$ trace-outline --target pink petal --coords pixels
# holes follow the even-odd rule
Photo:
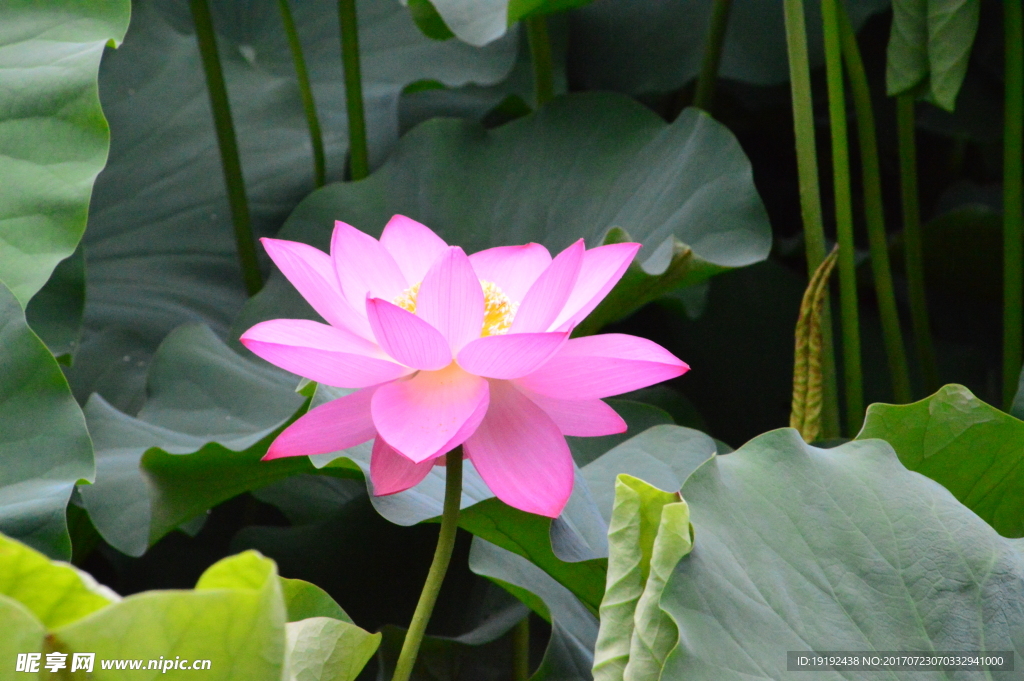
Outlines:
[[[370,467],[370,475],[375,497],[397,493],[408,489],[419,483],[429,472],[434,463],[433,459],[418,463],[414,463],[391,447],[381,437],[377,437],[372,448]]]
[[[410,286],[422,281],[434,260],[446,250],[448,245],[428,227],[403,215],[394,215],[384,229],[379,242],[392,255]]]
[[[603,246],[586,251],[577,281],[563,309],[553,324],[554,328],[571,329],[586,317],[607,295],[621,278],[641,246],[637,243],[622,243]]]
[[[409,369],[388,360],[375,344],[348,331],[309,320],[276,319],[257,324],[244,333],[240,340],[250,350],[268,362],[293,373],[330,386],[349,388],[363,388],[395,379],[408,373]]]
[[[558,399],[534,393],[526,393],[530,400],[543,409],[556,424],[564,435],[587,437],[610,435],[626,432],[628,428],[627,424],[616,411],[599,399],[590,400]]]
[[[487,415],[477,430],[465,443],[465,450],[488,487],[504,502],[523,511],[551,517],[558,517],[573,490],[574,466],[568,446],[557,425],[543,410],[505,381],[491,381],[491,400]]]
[[[515,303],[521,303],[530,287],[550,264],[552,259],[547,249],[540,244],[531,243],[519,246],[505,246],[492,248],[472,254],[469,258],[480,280],[494,283]]]
[[[270,460],[284,457],[323,454],[350,448],[372,439],[376,434],[370,411],[370,401],[376,388],[367,388],[321,405],[308,412],[286,428],[273,442],[263,460]]]
[[[488,387],[485,379],[469,374],[453,363],[447,368],[437,371],[421,371],[408,380],[397,381],[381,386],[372,398],[371,409],[374,423],[379,433],[389,444],[414,462],[419,463],[435,455],[446,446],[454,447],[462,442],[454,441],[461,435],[469,436],[463,427],[467,422],[471,422],[483,403],[488,400]]]
[[[527,332],[547,331],[563,309],[576,283],[582,263],[585,250],[584,240],[580,239],[557,256],[543,273],[538,277],[525,296],[517,312],[510,331],[514,333]]]
[[[331,256],[340,286],[351,306],[362,309],[368,292],[371,296],[393,301],[410,286],[391,254],[374,238],[343,222],[336,221],[331,244]]]
[[[642,338],[621,334],[604,334],[595,336],[570,339],[555,356],[536,372],[517,380],[518,384],[527,390],[555,398],[580,400],[607,397],[642,388],[681,375],[689,370],[689,366],[657,344]]]
[[[352,307],[341,292],[330,257],[318,249],[303,243],[262,237],[261,242],[270,257],[285,276],[314,309],[329,323],[337,327],[350,330],[366,338],[372,338],[372,333],[365,318]]]
[[[540,367],[560,349],[569,336],[567,332],[557,333],[530,333],[499,335],[484,337],[472,341],[466,345],[458,355],[458,363],[471,374],[497,379],[509,379],[518,378],[531,373]]]
[[[384,351],[394,359],[407,366],[423,370],[437,370],[445,367],[452,362],[452,355],[446,339],[433,327],[422,319],[402,308],[380,299],[370,298],[366,301],[367,316],[374,334]]]
[[[417,297],[417,314],[441,332],[448,341],[453,353],[457,353],[468,341],[481,337],[484,309],[484,298],[481,285],[469,260],[460,247],[450,247],[436,260],[424,278]]]

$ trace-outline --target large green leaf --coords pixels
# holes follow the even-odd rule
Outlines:
[[[895,450],[903,465],[934,480],[946,488],[963,504],[989,523],[1000,534],[1007,537],[1024,537],[1024,432],[1024,422],[979,400],[965,386],[947,385],[928,398],[909,405],[873,404],[868,408],[864,425],[856,439],[880,438],[888,442]]]
[[[210,668],[201,670],[203,677],[225,680],[242,678],[256,680],[279,681],[284,666],[285,610],[275,564],[251,551],[222,560],[210,568],[200,579],[194,591],[152,591],[134,595],[54,632],[53,637],[64,648],[74,651],[96,653],[97,660],[94,679],[135,679],[139,672],[131,670],[100,670],[101,659],[133,658],[143,660],[143,665],[158,659],[210,660]],[[250,579],[240,580],[225,573],[245,572]]]
[[[893,23],[888,50],[887,73],[887,90],[890,95],[912,92],[949,111],[954,109],[957,96],[966,73],[971,50],[978,27],[981,0],[893,0]]]
[[[714,0],[601,0],[570,13],[571,39],[568,66],[574,81],[589,89],[610,89],[631,94],[668,92],[678,89],[697,76],[702,64]],[[772,85],[788,82],[789,75],[782,3],[757,0],[732,0],[719,70],[720,77],[758,85]],[[812,64],[823,64],[822,25],[819,1],[807,0],[806,5],[809,54]],[[858,28],[870,16],[886,8],[889,0],[851,0],[847,3],[852,23]]]
[[[491,131],[468,121],[430,120],[404,136],[388,162],[363,182],[325,186],[305,199],[290,216],[279,236],[327,249],[334,220],[342,220],[376,236],[395,212],[426,223],[446,240],[471,252],[494,246],[538,242],[559,251],[583,236],[590,246],[629,237],[645,246],[630,272],[611,295],[615,307],[600,306],[586,323],[590,326],[620,318],[673,288],[702,281],[716,273],[765,259],[772,241],[766,213],[752,182],[750,165],[730,131],[693,108],[668,125],[642,105],[619,95],[588,93],[559,98],[538,112]],[[239,333],[248,325],[269,318],[315,315],[283,277],[274,272],[264,290],[251,300],[234,326]]]
[[[95,471],[92,446],[83,416],[56,361],[39,338],[27,326],[24,313],[10,289],[0,282],[0,531],[54,557],[70,558],[71,548],[64,509],[78,480],[92,479]]]
[[[597,618],[564,586],[528,560],[477,537],[473,541],[469,559],[470,569],[477,574],[488,577],[520,598],[540,615],[551,622],[552,632],[545,655],[530,681],[545,681],[589,679],[598,627]]]
[[[806,445],[795,430],[785,429],[761,435],[730,455],[716,457],[692,474],[682,489],[695,530],[694,550],[678,564],[660,603],[679,627],[679,645],[667,661],[663,679],[714,680],[788,678],[786,651],[827,650],[864,651],[1015,651],[1018,658],[1024,650],[1024,541],[1004,539],[938,484],[904,468],[888,444],[878,440],[855,441],[827,451]],[[813,679],[868,678],[850,673],[818,671]],[[893,671],[885,678],[918,679],[921,672]],[[984,678],[1015,679],[1020,673],[993,672]]]
[[[105,44],[121,42],[129,23],[130,0],[102,0],[86,3],[63,0],[12,0],[0,6],[0,91],[4,92],[4,103],[0,116],[0,277],[23,307],[45,283],[58,263],[72,254],[84,232],[94,180],[106,162],[110,132],[101,110],[97,87],[97,72]]]
[[[85,414],[96,445],[97,474],[95,484],[79,488],[83,502],[100,534],[112,545],[128,555],[141,555],[149,545],[171,530],[224,500],[290,475],[315,470],[306,457],[270,462],[259,461],[278,431],[303,406],[303,399],[292,390],[295,380],[279,371],[254,365],[228,348],[205,327],[187,324],[170,335],[161,346],[149,368],[149,399],[136,418],[119,412],[95,394],[86,405]]]
[[[315,586],[278,577],[276,563],[251,550],[219,561],[205,571],[192,591],[147,591],[122,599],[66,563],[51,562],[33,549],[0,535],[0,624],[0,655],[13,664],[18,653],[64,652],[62,677],[70,671],[73,653],[92,653],[94,664],[87,677],[101,681],[135,678],[145,669],[148,679],[171,672],[170,678],[181,678],[199,671],[208,678],[232,681],[240,678],[271,681],[352,681],[375,650],[380,637],[327,614],[342,611],[323,591],[312,599],[321,603],[311,608],[320,614],[286,624],[289,602],[281,590],[304,594],[308,612]],[[177,669],[179,663],[204,665],[208,666]],[[121,669],[111,663],[121,660]],[[37,658],[40,667],[48,662]]]
[[[101,95],[112,130],[111,162],[98,179],[85,240],[89,291],[85,332],[72,380],[82,401],[95,390],[122,411],[138,411],[144,396],[143,367],[166,334],[184,322],[203,322],[222,334],[246,298],[239,271],[229,211],[204,77],[187,3],[183,0],[137,2],[133,22],[122,48],[106,55],[100,74]],[[307,125],[276,0],[219,0],[211,4],[256,235],[273,234],[298,201],[313,189],[313,164]],[[397,104],[403,86],[427,77],[456,87],[470,82],[489,84],[501,80],[513,65],[517,43],[511,38],[481,50],[457,42],[437,43],[421,35],[402,7],[388,0],[365,0],[358,3],[367,125],[374,164],[379,163],[398,136]],[[337,22],[337,3],[330,0],[291,3],[313,85],[324,137],[329,178],[341,178],[348,144]]]

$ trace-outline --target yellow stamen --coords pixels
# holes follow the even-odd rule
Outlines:
[[[484,316],[481,332],[481,336],[501,335],[507,333],[511,326],[519,306],[518,302],[514,304],[503,291],[494,283],[487,281],[481,281],[485,301]],[[417,310],[417,300],[421,283],[417,283],[404,291],[393,300],[394,304],[410,312],[415,314]]]

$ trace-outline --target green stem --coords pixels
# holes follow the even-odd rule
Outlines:
[[[902,404],[909,403],[912,399],[908,365],[894,289],[888,250],[888,243],[884,217],[881,177],[875,121],[867,77],[853,28],[842,3],[837,3],[844,62],[847,67],[856,114],[858,139],[860,149],[866,226],[868,234],[872,268],[884,340],[895,401]]]
[[[906,272],[912,325],[916,352],[926,393],[931,394],[939,389],[938,372],[931,335],[924,276],[923,251],[917,178],[917,162],[915,132],[915,104],[913,94],[902,94],[897,97],[897,119],[901,180],[902,206]]]
[[[350,172],[352,180],[361,180],[369,175],[368,151],[361,79],[361,74],[356,7],[356,0],[338,0],[343,65],[349,133]]]
[[[804,7],[802,0],[785,0],[784,5],[789,67],[790,71],[796,154],[797,158],[802,219],[809,278],[827,256],[820,195],[809,61],[808,55]],[[837,384],[830,307],[826,299],[822,319],[822,371],[823,377],[822,438],[837,438],[840,434]]]
[[[701,71],[698,78],[696,91],[693,105],[710,113],[713,104],[716,82],[731,6],[731,0],[714,0]]]
[[[1004,305],[1003,402],[1006,410],[1012,406],[1022,362],[1022,334],[1024,330],[1024,204],[1024,114],[1024,28],[1021,0],[1004,0],[1005,44],[1005,113],[1003,190],[1004,194]]]
[[[244,282],[249,296],[254,295],[263,287],[257,259],[246,192],[225,82],[220,64],[212,18],[207,0],[191,0],[190,5],[208,90],[234,229],[237,249]]]
[[[533,68],[536,103],[538,108],[554,98],[554,78],[552,50],[545,16],[535,16],[525,20]]]
[[[392,681],[409,681],[425,631],[436,601],[453,552],[458,524],[462,486],[463,452],[462,447],[458,447],[447,454],[446,463],[446,483],[440,531],[434,557],[401,650],[396,666]]]
[[[325,157],[321,131],[310,81],[301,45],[289,5],[289,0],[278,0],[283,23],[294,65],[310,135],[314,161],[315,187],[322,187],[325,183]]]
[[[840,305],[841,311],[847,431],[851,436],[859,431],[863,415],[863,396],[861,366],[861,356],[853,234],[853,223],[845,99],[837,0],[822,0],[822,7],[830,122],[837,237],[839,248]]]
[[[512,634],[513,660],[513,681],[528,681],[529,677],[529,643],[530,635],[529,614],[514,627]]]

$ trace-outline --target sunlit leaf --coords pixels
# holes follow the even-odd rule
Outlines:
[[[102,112],[97,89],[97,73],[105,45],[121,42],[128,26],[130,7],[129,0],[103,0],[86,3],[58,0],[14,1],[0,5],[0,89],[4,94],[4,105],[0,117],[0,246],[0,279],[8,286],[22,307],[41,289],[58,263],[72,254],[84,232],[94,180],[106,162],[110,133]]]
[[[903,465],[936,481],[1005,537],[1024,537],[1024,469],[1020,466],[1024,455],[1024,422],[981,401],[962,385],[948,385],[924,400],[906,405],[873,404],[868,408],[864,425],[856,439],[881,438],[895,449]]]

